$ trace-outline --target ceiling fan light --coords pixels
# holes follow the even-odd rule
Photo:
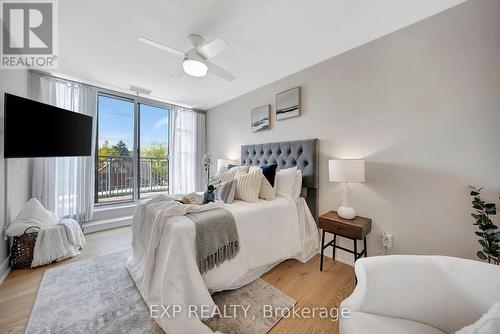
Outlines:
[[[191,59],[185,59],[182,64],[184,70],[186,74],[187,74],[194,77],[203,77],[207,74],[208,68],[206,64],[200,61]]]

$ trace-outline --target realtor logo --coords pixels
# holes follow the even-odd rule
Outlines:
[[[9,1],[2,1],[1,5],[2,13],[2,50],[1,69],[40,68],[55,68],[57,64],[57,56],[55,55],[56,35],[56,6],[55,1],[48,0],[44,1]]]

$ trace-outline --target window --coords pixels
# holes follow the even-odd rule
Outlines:
[[[169,108],[155,102],[132,97],[122,97],[101,93],[98,97],[98,122],[95,176],[96,184],[95,203],[101,204],[131,201],[150,196],[155,193],[168,191],[168,136]]]
[[[139,173],[140,179],[139,198],[143,198],[160,191],[168,191],[168,136],[169,114],[167,109],[143,104],[139,104],[140,126],[140,162]]]

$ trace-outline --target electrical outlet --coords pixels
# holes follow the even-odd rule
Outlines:
[[[392,248],[393,244],[393,238],[391,234],[384,232],[382,238],[382,243],[386,251],[386,253],[387,255]]]

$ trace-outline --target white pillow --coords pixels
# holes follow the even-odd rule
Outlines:
[[[217,200],[220,200],[227,204],[231,204],[234,200],[236,192],[237,180],[236,179],[222,183],[218,185],[215,191],[215,195]]]
[[[260,170],[260,166],[250,166],[249,169],[249,173],[259,170]]]
[[[219,182],[222,183],[230,181],[232,181],[235,177],[237,170],[237,169],[238,168],[234,167],[228,170],[229,169],[227,169],[218,174],[217,175],[216,177]]]
[[[298,170],[296,173],[296,179],[294,189],[293,197],[294,199],[298,199],[300,196],[302,189],[302,170]]]
[[[263,177],[261,187],[259,194],[259,198],[267,200],[271,200],[275,199],[276,195],[276,180],[275,182],[275,186],[273,187],[267,179],[267,178]],[[249,173],[261,170],[260,166],[250,166]]]
[[[232,167],[236,169],[236,173],[235,178],[237,178],[242,175],[248,174],[250,166],[239,166],[235,167]]]
[[[267,200],[272,200],[276,198],[276,187],[273,187],[267,179],[266,177],[263,177],[261,186],[259,194],[259,198],[261,198]],[[275,180],[275,184],[276,186],[276,182]]]
[[[283,197],[293,198],[295,191],[295,185],[297,177],[297,167],[293,167],[287,169],[281,170],[276,173],[275,183],[276,191],[276,195]]]
[[[463,328],[454,334],[493,334],[500,333],[500,303],[495,303],[481,318],[474,323]]]
[[[259,193],[261,188],[262,179],[264,178],[262,171],[258,170],[247,174],[242,174],[237,178],[236,195],[235,199],[238,199],[249,202],[257,202],[259,197]]]
[[[296,166],[293,167],[292,167],[285,169],[280,169],[279,171],[283,172],[287,172],[296,171],[298,170]]]
[[[9,226],[5,232],[9,237],[17,236],[22,235],[27,228],[31,226],[35,226],[42,228],[52,225],[58,224],[58,218],[55,214],[50,211],[45,209],[41,203],[35,198],[31,198],[23,207],[12,223]],[[35,232],[37,229],[31,229],[27,232]]]

